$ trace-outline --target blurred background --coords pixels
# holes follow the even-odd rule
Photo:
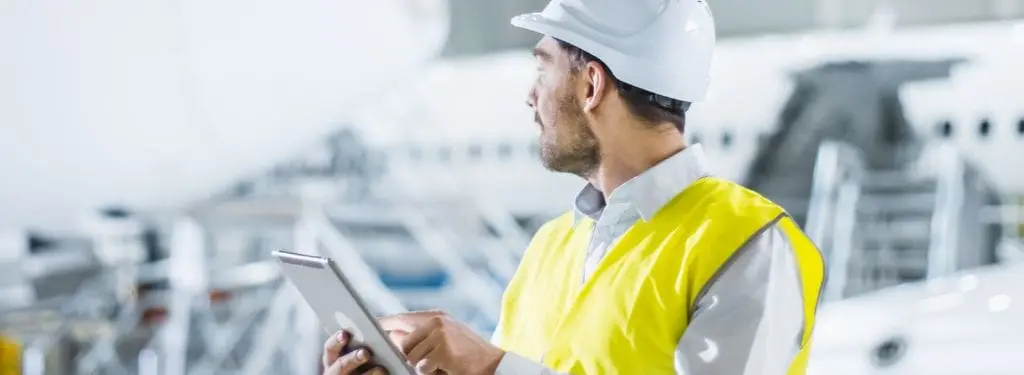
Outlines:
[[[511,16],[542,9],[547,0],[132,0],[0,0],[0,375],[101,374],[177,375],[226,374],[316,374],[324,331],[293,288],[281,278],[269,252],[282,249],[334,257],[377,314],[440,307],[487,336],[494,330],[501,293],[535,229],[567,208],[582,181],[541,168],[532,111],[523,103],[535,71],[530,51],[539,36],[509,26]],[[811,360],[811,374],[1024,374],[1024,106],[1024,0],[710,0],[719,34],[709,98],[689,111],[687,140],[704,145],[717,172],[778,201],[800,222],[828,258],[829,273]]]

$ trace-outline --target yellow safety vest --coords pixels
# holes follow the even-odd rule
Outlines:
[[[21,374],[21,351],[20,346],[16,341],[0,336],[0,375],[17,375]]]
[[[674,351],[703,289],[730,257],[748,241],[775,222],[788,237],[795,252],[803,288],[805,325],[799,353],[787,373],[804,375],[817,303],[824,276],[824,262],[818,250],[778,205],[736,184],[716,178],[702,178],[684,190],[647,221],[638,221],[612,246],[587,280],[581,284],[581,275],[593,222],[588,220],[575,224],[571,211],[548,223],[536,234],[504,295],[497,344],[503,349],[543,363],[554,370],[576,375],[619,374],[674,374]]]

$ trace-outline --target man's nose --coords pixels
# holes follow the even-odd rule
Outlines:
[[[526,105],[532,109],[536,109],[536,89],[532,87],[528,93],[528,96],[526,100]]]

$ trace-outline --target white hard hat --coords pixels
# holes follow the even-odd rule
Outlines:
[[[647,91],[681,101],[690,102],[704,99],[709,82],[709,72],[715,40],[714,20],[704,0],[552,0],[542,12],[521,15],[510,20],[513,25],[558,39],[575,46],[600,59],[619,80]]]

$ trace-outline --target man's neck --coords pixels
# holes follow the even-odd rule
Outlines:
[[[587,178],[589,182],[603,192],[607,200],[614,190],[626,182],[686,148],[681,136],[665,135],[659,135],[647,140],[638,140],[634,143],[628,142],[620,142],[616,145],[602,146],[602,156],[601,163],[593,174]]]

